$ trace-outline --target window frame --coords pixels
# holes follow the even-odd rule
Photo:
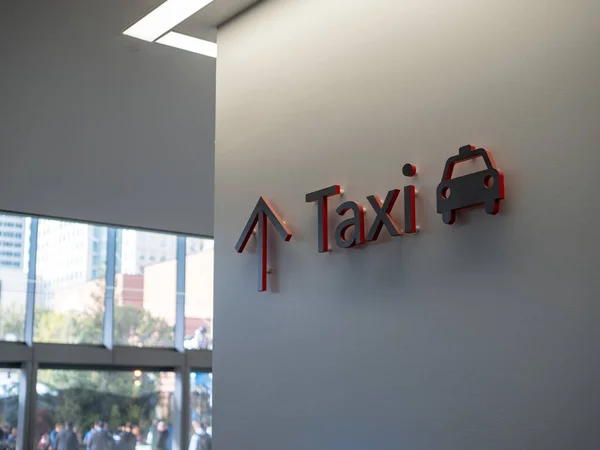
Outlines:
[[[176,304],[175,341],[173,347],[126,347],[114,345],[114,303],[117,233],[119,229],[138,229],[134,228],[47,217],[43,218],[107,227],[106,266],[106,282],[103,339],[102,345],[46,343],[34,342],[34,320],[37,280],[36,271],[40,216],[22,215],[1,211],[0,214],[29,218],[30,222],[24,342],[0,341],[0,367],[20,368],[19,391],[19,417],[17,450],[37,448],[37,436],[33,436],[36,417],[36,383],[39,368],[56,368],[90,370],[161,370],[174,372],[176,376],[173,408],[173,439],[172,450],[187,450],[189,441],[190,417],[189,407],[190,395],[190,372],[212,372],[212,350],[188,350],[184,349],[185,325],[185,285],[187,236],[158,230],[140,229],[138,230],[175,235],[177,239],[176,256]],[[201,237],[207,239],[213,238],[202,236],[188,236],[192,238]]]

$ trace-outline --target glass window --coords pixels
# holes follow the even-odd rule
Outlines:
[[[21,224],[24,228],[26,233],[21,233],[19,238],[3,240],[4,247],[12,250],[0,252],[0,340],[11,341],[24,341],[25,309],[28,283],[32,283],[28,276],[30,225],[31,218],[21,216],[1,215],[0,229],[10,225]],[[15,248],[16,243],[21,248]]]
[[[175,383],[175,374],[170,372],[114,371],[65,370],[45,370],[38,371],[36,424],[35,437],[36,443],[47,444],[53,437],[51,433],[57,425],[72,420],[81,446],[85,445],[90,436],[90,432],[96,422],[103,421],[118,448],[131,448],[146,449],[155,448],[157,441],[160,437],[162,426],[157,422],[162,421],[164,425],[163,435],[167,442],[167,448],[171,448],[173,431],[171,427],[172,399]],[[131,445],[118,445],[123,439]]]
[[[35,315],[35,332],[34,339],[39,342],[100,344],[102,340],[105,288],[107,228],[77,223],[45,219],[40,219],[36,265],[38,289],[36,294]],[[91,242],[99,233],[103,238],[100,249],[102,255],[92,259]]]
[[[115,277],[115,344],[124,346],[173,347],[176,306],[176,235],[124,229],[120,231],[117,240],[117,265],[119,269]],[[163,262],[146,262],[156,260],[157,255],[165,258]]]
[[[211,440],[212,432],[212,373],[192,372],[190,375],[190,418],[191,422],[190,431],[191,439],[202,440]],[[193,440],[189,448],[199,448],[193,445]]]
[[[19,381],[20,373],[19,369],[0,369],[0,448],[13,449],[17,445],[18,412]]]
[[[194,238],[186,238],[185,311],[185,347],[189,349],[212,349],[213,297],[214,246],[214,241],[210,239]]]

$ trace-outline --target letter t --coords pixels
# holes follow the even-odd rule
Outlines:
[[[318,225],[318,251],[322,253],[329,251],[328,234],[328,197],[341,194],[341,190],[339,185],[332,185],[332,186],[306,194],[306,203],[318,202],[318,213],[317,217]]]

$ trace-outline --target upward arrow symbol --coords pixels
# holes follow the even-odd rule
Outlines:
[[[266,291],[267,287],[267,219],[270,221],[279,234],[285,241],[289,241],[293,237],[291,233],[274,209],[265,198],[261,196],[258,201],[235,247],[237,253],[242,253],[254,229],[258,223],[257,238],[258,272],[258,292]]]

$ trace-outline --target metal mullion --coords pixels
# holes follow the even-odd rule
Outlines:
[[[192,368],[199,371],[206,372],[212,372],[212,350],[207,350],[202,349],[198,350],[188,350],[185,352],[188,365]]]
[[[36,390],[37,380],[38,365],[34,357],[32,360],[25,362],[21,365],[21,369],[19,387],[18,410],[18,427],[17,450],[29,450],[37,447],[34,434],[36,421],[36,399],[37,392]]]
[[[110,368],[117,370],[132,370],[136,369],[151,370],[159,369],[169,371],[184,364],[185,360],[185,353],[177,352],[173,348],[127,347],[121,347],[117,346],[110,350],[101,345],[37,343],[33,347],[37,363],[45,368],[52,367],[65,367],[110,370]]]
[[[33,348],[37,363],[41,365],[91,365],[95,364],[100,365],[109,365],[113,363],[113,355],[111,351],[100,345],[72,344],[48,343],[36,343]]]
[[[28,346],[23,343],[17,342],[12,342],[0,341],[0,364],[8,365],[13,364],[19,364],[28,361],[32,359],[32,347]]]
[[[107,250],[105,291],[103,335],[103,343],[106,348],[112,351],[114,344],[114,301],[116,262],[116,236],[117,230],[114,228],[107,228]]]
[[[185,353],[176,351],[172,348],[128,347],[115,347],[112,352],[113,362],[114,366],[130,366],[138,368],[165,367],[177,367],[184,364],[185,357]]]
[[[185,361],[184,364],[176,369],[175,377],[175,384],[173,408],[173,430],[174,434],[173,439],[173,450],[184,450],[188,449],[189,442],[190,418],[190,367]]]
[[[37,255],[37,248],[39,224],[39,218],[31,218],[30,229],[30,237],[29,256],[28,267],[27,288],[26,297],[25,320],[25,342],[30,348],[33,344],[34,338],[34,322],[35,300],[37,277],[36,273]]]
[[[186,236],[177,236],[176,259],[176,310],[175,333],[175,349],[180,352],[185,352],[184,344],[185,332],[185,283],[186,261]]]

